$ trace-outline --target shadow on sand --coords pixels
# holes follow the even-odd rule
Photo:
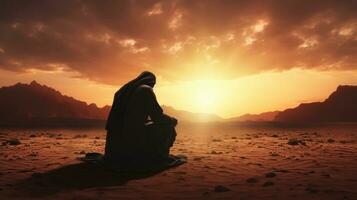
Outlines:
[[[119,170],[114,170],[108,166],[82,162],[64,166],[44,173],[35,173],[29,178],[19,183],[17,189],[22,191],[27,195],[38,197],[52,195],[63,191],[74,190],[78,190],[97,187],[118,186],[123,185],[131,180],[148,178],[157,174],[165,170],[170,169],[166,166],[150,167],[137,171]]]

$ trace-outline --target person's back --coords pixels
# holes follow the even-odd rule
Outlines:
[[[122,131],[123,138],[122,138],[127,148],[122,153],[129,157],[148,156],[144,154],[146,154],[150,148],[150,144],[148,144],[149,138],[146,123],[148,122],[148,118],[152,119],[154,123],[158,123],[163,120],[163,112],[161,108],[157,102],[154,94],[152,88],[146,85],[142,85],[136,88],[131,97],[125,114],[125,118]]]
[[[136,128],[137,126],[141,126],[148,122],[148,116],[152,121],[157,122],[163,120],[163,111],[160,106],[157,102],[153,89],[149,86],[145,85],[140,85],[142,86],[137,87],[133,93],[128,104],[127,110],[125,115],[124,128]]]

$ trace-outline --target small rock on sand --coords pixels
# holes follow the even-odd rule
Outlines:
[[[276,176],[276,173],[272,172],[268,172],[270,173],[267,173],[266,172],[265,177],[269,178],[272,178]]]
[[[342,144],[345,144],[352,143],[352,142],[345,140],[340,140],[341,145]]]
[[[274,156],[279,156],[279,154],[274,152],[273,152],[269,155]]]
[[[265,182],[262,186],[264,187],[273,186],[274,184],[274,182],[269,181]]]
[[[48,136],[50,138],[52,138],[56,136],[56,134],[53,134],[49,133]]]
[[[230,191],[230,189],[224,186],[220,185],[219,185],[214,188],[214,192],[226,192]]]
[[[84,134],[82,135],[78,134],[73,137],[74,139],[81,138],[86,138],[88,136]]]
[[[17,145],[21,144],[20,140],[15,138],[13,139],[7,140],[6,143],[10,145]]]
[[[29,154],[29,156],[34,157],[38,156],[38,152],[33,152]]]
[[[222,152],[217,152],[213,150],[212,152],[211,150],[211,154],[222,154]]]
[[[318,190],[310,186],[309,185],[306,189],[306,191],[307,191],[311,193],[317,193],[318,191]]]
[[[202,157],[196,157],[192,160],[196,161],[200,161],[204,158]]]
[[[287,144],[292,145],[297,145],[302,144],[300,145],[305,145],[307,144],[303,141],[295,138],[291,139],[289,139],[287,143]]]
[[[255,178],[249,178],[245,181],[248,183],[256,183],[257,181],[257,179]]]
[[[328,143],[334,143],[335,141],[335,140],[330,138],[330,139],[327,140]]]

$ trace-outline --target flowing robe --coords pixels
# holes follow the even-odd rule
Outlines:
[[[152,88],[146,85],[141,85],[136,88],[131,96],[126,109],[125,112],[122,128],[119,130],[109,130],[107,133],[107,140],[105,150],[105,155],[106,159],[114,161],[136,162],[137,161],[159,159],[168,156],[169,150],[175,139],[176,133],[174,128],[177,122],[172,118],[164,114],[162,109],[157,100]]]

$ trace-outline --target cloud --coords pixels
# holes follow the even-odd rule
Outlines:
[[[121,1],[37,1],[22,1],[13,0],[0,2],[0,68],[13,71],[25,72],[32,69],[53,70],[59,68],[80,73],[83,77],[104,83],[119,84],[129,77],[133,77],[143,70],[152,70],[164,79],[171,80],[206,78],[230,78],[272,70],[286,70],[296,67],[323,70],[345,70],[356,69],[357,41],[357,2],[352,0],[292,0],[242,1],[236,0],[158,1],[154,0],[144,1],[125,0]]]

